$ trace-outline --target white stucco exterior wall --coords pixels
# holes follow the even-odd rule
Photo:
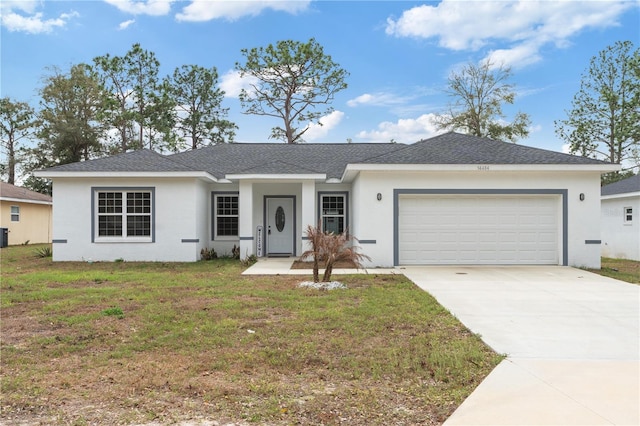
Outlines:
[[[448,172],[438,171],[403,172],[361,171],[353,184],[352,198],[354,207],[352,211],[353,234],[360,240],[375,240],[375,243],[361,244],[362,252],[372,258],[368,265],[386,267],[394,265],[394,189],[423,189],[494,190],[498,192],[502,190],[560,190],[566,192],[566,212],[559,212],[561,219],[566,213],[566,242],[561,240],[559,265],[563,262],[562,255],[565,244],[567,251],[567,264],[573,266],[600,268],[600,195],[599,172],[589,172],[569,173],[553,171],[546,172],[530,171],[515,172],[501,171],[481,171],[465,170]],[[381,193],[382,199],[378,202],[376,193]],[[562,203],[559,196],[558,208],[562,210]],[[580,200],[580,193],[584,194],[584,201]],[[560,239],[562,240],[562,229],[560,229]]]
[[[607,257],[628,259],[640,261],[640,193],[632,193],[601,197],[601,208],[602,256]],[[625,221],[624,208],[632,207],[632,221]]]
[[[202,187],[192,178],[166,178],[162,179],[126,178],[77,179],[57,178],[53,180],[54,198],[53,261],[112,261],[119,259],[134,261],[194,261],[199,259],[200,242],[195,242],[202,234],[203,220],[200,215],[206,215],[206,211],[200,213],[193,210],[204,203]],[[155,242],[92,242],[92,190],[94,188],[154,188],[155,230]]]

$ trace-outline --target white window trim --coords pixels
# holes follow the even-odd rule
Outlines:
[[[631,206],[624,206],[623,209],[623,221],[624,225],[632,225],[633,223],[633,207]],[[630,210],[630,212],[627,211]]]
[[[15,205],[11,205],[10,208],[10,221],[13,222],[20,222],[20,206]],[[15,220],[14,221],[14,216],[17,216],[17,219]],[[14,208],[17,209],[17,212],[14,212]]]
[[[348,231],[348,192],[318,192],[318,217],[321,229],[324,233],[324,217],[343,217],[343,228],[342,232]],[[343,197],[343,214],[327,215],[323,214],[323,199],[326,197]]]
[[[97,243],[144,243],[155,242],[155,188],[151,187],[146,187],[142,188],[136,187],[93,187],[92,192],[92,242]],[[123,219],[123,223],[122,236],[99,236],[99,218],[100,214],[98,209],[99,199],[98,194],[105,192],[119,192],[123,194],[123,210],[121,214]],[[150,215],[150,236],[127,236],[126,220],[127,216],[138,216],[141,214],[128,214],[126,211],[126,193],[140,193],[145,192],[150,194],[150,206],[151,210]]]
[[[212,241],[239,241],[240,216],[239,203],[239,192],[212,192]],[[218,198],[221,197],[236,197],[238,204],[238,215],[225,215],[220,217],[237,217],[238,223],[238,235],[230,236],[232,235],[218,235],[218,219],[219,215],[217,214]]]

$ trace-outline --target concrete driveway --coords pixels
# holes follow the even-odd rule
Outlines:
[[[426,267],[405,267],[400,270],[420,287],[431,294],[446,308],[497,352],[507,355],[507,359],[499,365],[444,424],[453,425],[640,425],[640,287],[569,267],[512,267],[430,266]]]

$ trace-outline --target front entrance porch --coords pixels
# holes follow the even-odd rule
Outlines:
[[[253,255],[260,257],[281,257],[298,256],[307,249],[304,236],[304,230],[308,224],[316,223],[316,179],[311,177],[294,181],[293,179],[258,179],[254,175],[252,179],[240,180],[238,188],[239,212],[239,230],[240,252],[243,258]]]

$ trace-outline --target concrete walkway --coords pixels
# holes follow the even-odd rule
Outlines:
[[[640,425],[640,287],[569,267],[450,267],[409,267],[401,269],[405,275],[423,289],[431,294],[446,308],[497,352],[509,356],[480,385],[444,424],[450,426],[459,425]]]
[[[464,402],[446,422],[445,426],[480,425],[640,425],[640,287],[569,267],[516,267],[427,266],[364,270],[336,270],[334,274],[349,273],[402,273],[435,298],[473,332],[479,334],[492,349],[507,356]],[[263,259],[243,273],[249,275],[292,274],[311,275],[309,270],[290,270],[293,259]]]

